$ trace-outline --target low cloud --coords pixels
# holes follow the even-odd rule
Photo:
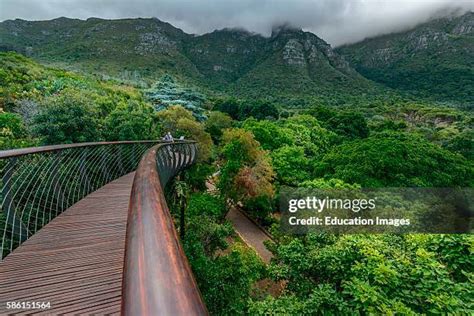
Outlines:
[[[269,35],[273,26],[286,23],[315,33],[334,46],[361,40],[367,37],[403,30],[428,20],[434,16],[441,16],[454,13],[458,14],[474,10],[474,1],[429,0],[230,0],[96,0],[0,0],[0,20],[20,18],[30,20],[45,20],[62,16],[85,19],[89,17],[113,18],[138,17],[156,17],[183,29],[185,32],[201,34],[226,27],[242,28],[265,35]]]

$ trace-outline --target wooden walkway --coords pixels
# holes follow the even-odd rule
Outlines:
[[[121,289],[127,216],[130,196],[134,173],[130,173],[108,184],[84,198],[55,219],[24,243],[0,263],[0,315],[26,315],[37,314],[56,315],[60,314],[89,315],[119,314],[121,305]],[[8,310],[5,303],[12,302],[50,302],[51,308],[47,310]]]

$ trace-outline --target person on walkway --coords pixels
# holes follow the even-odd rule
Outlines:
[[[170,132],[167,132],[163,138],[163,140],[169,142],[173,142],[174,140],[174,139]]]

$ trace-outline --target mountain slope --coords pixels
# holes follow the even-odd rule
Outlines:
[[[474,13],[470,12],[462,16],[437,19],[404,32],[376,37],[351,45],[340,47],[336,51],[345,57],[355,69],[368,78],[393,88],[403,90],[419,96],[448,101],[452,100],[469,104],[474,103]]]
[[[256,95],[262,92],[266,94],[278,91],[283,94],[291,95],[297,92],[307,95],[313,95],[323,96],[327,94],[335,94],[339,93],[348,95],[359,94],[363,91],[375,90],[374,85],[360,75],[325,42],[312,33],[294,29],[282,28],[274,31],[270,39],[268,39],[265,48],[266,50],[259,63],[232,85],[233,89],[239,94],[249,91],[254,90]]]
[[[141,77],[162,76],[166,71],[193,79],[198,79],[200,75],[191,62],[181,54],[181,43],[193,36],[187,34],[167,23],[154,19],[135,19],[107,20],[92,18],[85,20],[60,18],[48,21],[38,21],[10,20],[0,23],[0,50],[14,50],[42,61],[80,65],[82,69],[87,71],[109,73],[113,75],[128,76],[136,70]]]
[[[277,28],[270,38],[239,30],[226,29],[199,36],[187,34],[167,23],[154,19],[139,19],[105,20],[93,18],[82,20],[60,18],[55,20],[34,22],[19,20],[0,22],[0,50],[15,50],[43,62],[64,65],[95,73],[110,74],[119,78],[151,81],[161,77],[166,72],[187,81],[221,93],[231,93],[246,97],[325,97],[337,95],[343,100],[349,96],[360,96],[361,92],[374,93],[380,89],[359,74],[325,42],[312,33],[286,27]]]

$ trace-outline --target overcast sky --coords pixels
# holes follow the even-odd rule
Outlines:
[[[344,43],[359,41],[366,37],[405,29],[425,21],[434,15],[442,15],[457,9],[463,12],[474,9],[474,0],[302,0],[0,0],[0,20],[19,18],[30,20],[45,20],[62,16],[85,19],[89,17],[112,18],[137,17],[155,17],[171,23],[187,32],[200,34],[225,27],[238,27],[269,36],[274,25],[287,23],[315,33],[334,46]]]

